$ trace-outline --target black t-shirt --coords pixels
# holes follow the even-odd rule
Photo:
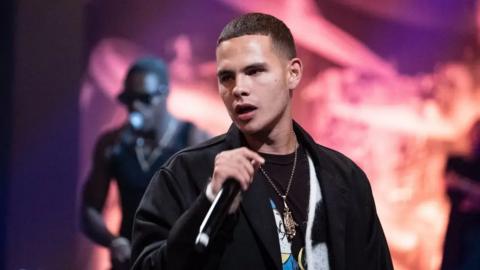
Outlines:
[[[287,196],[287,204],[292,214],[295,221],[298,225],[296,228],[296,235],[291,242],[291,252],[294,259],[299,262],[299,252],[301,257],[304,257],[305,236],[307,223],[309,195],[309,169],[307,156],[304,147],[298,146],[297,162],[290,190]],[[294,162],[295,153],[284,155],[278,155],[259,153],[264,157],[266,162],[262,167],[280,192],[284,195],[288,185]],[[283,199],[277,193],[270,183],[261,172],[261,178],[257,180],[263,180],[268,188],[270,201],[273,202],[272,208],[276,207],[283,219],[284,207]],[[280,240],[287,239],[285,232],[278,231]],[[285,258],[282,258],[282,261],[285,265]]]
[[[177,129],[175,138],[171,141],[169,145],[161,149],[160,155],[156,158],[147,171],[142,170],[138,160],[135,148],[135,141],[129,138],[133,137],[127,132],[121,134],[118,144],[113,145],[110,157],[110,174],[116,179],[120,194],[122,214],[122,222],[120,232],[121,235],[129,239],[131,238],[131,232],[135,212],[148,185],[155,172],[175,153],[188,145],[188,136],[192,126],[187,122]]]

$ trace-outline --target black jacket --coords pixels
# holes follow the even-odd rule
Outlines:
[[[204,190],[212,174],[215,156],[222,151],[246,145],[239,130],[233,124],[228,133],[212,139],[201,145],[183,150],[172,157],[154,176],[136,213],[133,236],[133,269],[246,269],[250,270],[269,269],[281,269],[280,249],[273,214],[268,202],[268,194],[262,181],[254,181],[248,191],[244,193],[240,209],[236,214],[228,217],[220,232],[212,241],[206,254],[198,254],[194,249],[194,241],[203,218],[208,210],[210,203],[206,197]],[[344,155],[315,143],[311,137],[298,125],[293,124],[298,139],[312,158],[319,181],[327,218],[327,243],[329,252],[330,268],[335,270],[354,269],[393,269],[387,244],[377,215],[369,182],[362,170]]]

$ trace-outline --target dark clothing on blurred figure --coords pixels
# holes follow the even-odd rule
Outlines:
[[[172,139],[169,144],[161,149],[161,152],[151,163],[148,170],[143,170],[138,159],[136,148],[137,142],[132,130],[127,127],[108,132],[101,136],[96,146],[94,157],[93,167],[85,185],[84,195],[84,199],[87,204],[101,211],[104,205],[108,188],[110,184],[110,180],[115,179],[118,186],[121,204],[122,220],[120,231],[120,235],[130,240],[134,215],[137,207],[150,180],[159,167],[175,153],[188,145],[189,135],[192,125],[188,123],[183,123],[182,126],[177,128],[175,139]]]
[[[441,270],[476,270],[480,269],[480,210],[475,210],[467,211],[462,208],[462,203],[466,197],[466,191],[458,188],[449,188],[448,192],[451,202],[451,210],[444,248],[444,256]],[[476,159],[468,160],[458,157],[453,157],[449,159],[447,167],[447,172],[453,173],[462,179],[469,182],[480,186],[480,159],[477,154]]]
[[[130,246],[131,239],[134,215],[146,188],[154,174],[162,164],[175,153],[196,141],[195,135],[196,129],[193,125],[189,123],[172,120],[172,132],[164,144],[158,143],[156,138],[147,134],[140,136],[129,125],[103,134],[98,140],[95,149],[92,167],[83,190],[82,219],[82,227],[87,236],[97,243],[111,249],[117,244],[117,249],[123,249],[124,254],[129,254]],[[120,231],[113,233],[108,230],[103,223],[101,214],[107,197],[111,180],[116,180],[118,186],[120,206],[122,215]],[[119,262],[112,259],[112,269],[118,270],[129,269],[130,261]],[[114,242],[121,238],[121,244]]]
[[[152,57],[140,58],[130,66],[124,81],[123,88],[118,96],[119,100],[129,113],[124,125],[118,129],[102,134],[98,140],[95,148],[92,166],[83,190],[83,199],[81,207],[82,228],[87,237],[96,243],[109,249],[110,257],[113,268],[117,270],[129,269],[129,262],[131,254],[131,237],[133,221],[136,209],[148,184],[154,173],[171,155],[183,148],[206,138],[205,134],[196,129],[192,124],[178,120],[167,111],[167,98],[169,94],[168,66],[160,59]],[[112,232],[106,225],[102,212],[109,190],[110,183],[114,178],[117,183],[119,192],[122,215],[121,227],[119,232]]]

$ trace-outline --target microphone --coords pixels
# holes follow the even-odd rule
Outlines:
[[[222,224],[234,199],[241,191],[240,184],[236,180],[232,178],[228,178],[223,184],[222,189],[218,192],[203,221],[201,224],[198,234],[195,241],[195,246],[198,252],[203,252],[207,248],[209,243],[210,239],[214,237],[219,228]]]
[[[130,113],[128,119],[131,126],[134,130],[138,130],[142,129],[145,123],[145,121],[144,117],[140,112],[134,111]]]

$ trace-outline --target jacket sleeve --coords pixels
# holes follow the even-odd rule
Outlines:
[[[175,173],[166,168],[162,168],[152,179],[137,210],[134,222],[132,242],[132,254],[133,270],[144,269],[170,269],[174,270],[207,268],[216,269],[222,257],[225,245],[232,239],[232,233],[238,218],[237,214],[228,215],[207,249],[201,254],[196,251],[194,243],[202,221],[208,211],[211,204],[206,195],[204,188],[192,183],[192,169],[182,168],[175,168]]]
[[[369,180],[365,174],[360,168],[356,167],[355,173],[357,177],[361,179],[364,184],[361,191],[365,197],[365,213],[367,225],[367,233],[364,257],[366,264],[365,269],[390,270],[393,270],[392,262],[387,242],[379,219],[376,210],[376,208]]]
[[[134,222],[132,244],[132,255],[133,269],[188,269],[191,262],[196,261],[197,253],[193,250],[195,237],[203,218],[208,210],[210,203],[204,192],[196,191],[194,187],[187,186],[174,176],[169,170],[162,168],[152,179],[137,210]]]

